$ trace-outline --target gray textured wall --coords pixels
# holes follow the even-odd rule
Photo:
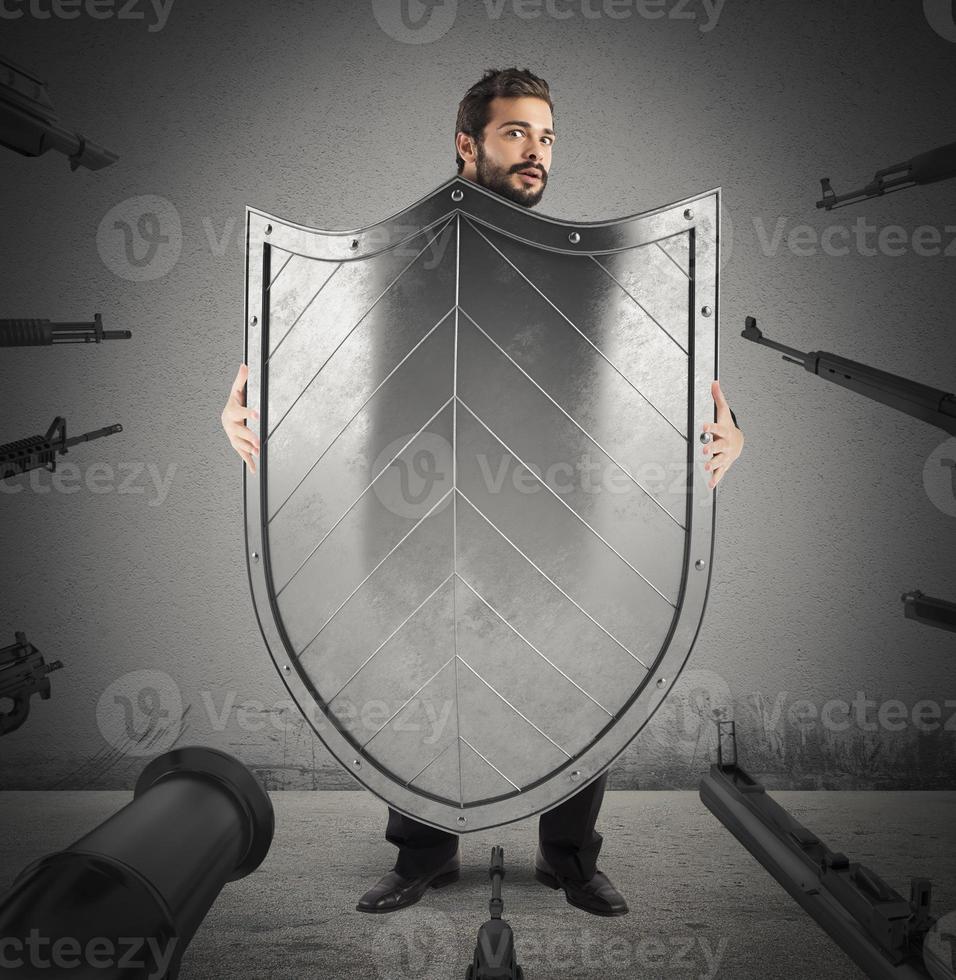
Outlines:
[[[353,787],[287,700],[258,632],[244,565],[240,463],[223,436],[218,417],[242,355],[243,209],[248,204],[322,228],[363,227],[416,200],[453,174],[453,129],[458,99],[487,66],[527,66],[551,82],[561,136],[542,213],[582,220],[621,217],[722,185],[732,232],[722,284],[721,382],[748,438],[745,453],[720,488],[717,559],[708,611],[681,689],[613,767],[612,787],[693,786],[713,748],[709,712],[731,705],[745,739],[745,762],[774,786],[956,786],[956,665],[952,635],[904,620],[898,595],[912,588],[955,599],[956,499],[939,457],[956,449],[941,431],[829,386],[739,336],[744,314],[757,313],[768,335],[802,349],[828,349],[951,391],[956,387],[952,332],[956,261],[956,180],[827,214],[814,210],[820,175],[849,190],[884,166],[953,139],[956,28],[947,2],[682,2],[444,3],[420,32],[402,35],[395,2],[243,2],[175,0],[163,22],[145,1],[130,9],[143,19],[41,18],[32,13],[0,23],[2,50],[46,77],[62,119],[121,154],[119,163],[99,173],[69,173],[64,158],[1,156],[3,316],[85,317],[102,311],[108,327],[133,329],[133,340],[96,347],[9,350],[0,357],[0,440],[24,438],[64,413],[73,433],[120,421],[125,432],[72,453],[59,482],[46,473],[5,488],[0,500],[3,644],[22,628],[47,656],[67,664],[24,728],[0,741],[0,786],[27,788],[129,786],[148,756],[179,738],[232,751],[277,787]],[[160,214],[166,241],[143,267],[130,266],[112,225],[151,209]],[[158,706],[159,734],[142,738]]]

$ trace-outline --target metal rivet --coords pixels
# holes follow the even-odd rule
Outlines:
[[[452,191],[451,196],[452,200],[456,202],[460,202],[463,198],[463,191],[460,189],[456,189]]]
[[[683,213],[684,219],[691,220],[694,216],[694,212],[691,208],[687,208]]]
[[[569,241],[573,244],[577,244],[580,242],[581,238],[580,234],[577,232],[573,232],[568,235]]]
[[[283,671],[287,673],[291,672],[291,668],[290,665],[286,664],[284,665],[283,666]]]
[[[570,773],[570,777],[571,781],[578,781],[581,775],[580,771],[575,770]]]
[[[258,320],[257,316],[253,315],[250,319],[250,325],[255,326],[257,325],[258,321]]]
[[[466,817],[460,815],[457,819],[457,823],[460,825],[465,825],[467,821],[466,822]]]
[[[356,250],[359,245],[359,241],[356,239],[352,239],[349,246],[351,250]]]
[[[361,766],[361,761],[358,759],[353,759],[352,762],[353,767],[357,769],[362,767]]]
[[[667,683],[666,678],[658,678],[657,683],[657,687],[660,688],[664,686]]]
[[[712,315],[712,308],[709,306],[704,306],[701,311],[704,317],[709,317]]]
[[[702,444],[708,444],[713,441],[713,436],[711,432],[705,432],[700,433],[699,440]]]
[[[273,226],[270,224],[268,224],[265,229],[265,233],[266,235],[270,235],[271,234],[273,230]]]
[[[703,570],[706,566],[706,561],[702,559],[698,559],[695,563],[695,568],[698,570]]]
[[[259,556],[258,552],[254,551],[251,554],[253,561],[259,561]]]

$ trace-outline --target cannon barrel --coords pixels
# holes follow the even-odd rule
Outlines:
[[[137,780],[132,801],[75,843],[24,868],[0,903],[0,929],[7,963],[15,964],[11,976],[30,980],[59,975],[106,980],[175,980],[183,953],[225,884],[250,874],[266,856],[273,838],[274,812],[267,793],[248,769],[228,754],[202,746],[174,749],[149,763]]]

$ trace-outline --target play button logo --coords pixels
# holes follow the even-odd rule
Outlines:
[[[427,44],[440,39],[451,30],[457,16],[457,0],[372,0],[373,13],[383,31],[398,42],[409,44]]]

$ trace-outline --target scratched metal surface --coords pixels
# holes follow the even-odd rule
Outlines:
[[[715,192],[601,225],[570,225],[530,212],[466,181],[453,180],[377,226],[348,233],[315,231],[250,211],[247,304],[248,403],[260,410],[261,472],[245,481],[250,580],[265,638],[277,667],[306,717],[325,716],[315,731],[358,780],[401,810],[451,830],[472,831],[544,810],[601,773],[665,699],[690,651],[706,601],[716,497],[706,486],[697,433],[714,416],[709,387],[716,369],[719,194]],[[370,726],[365,707],[387,699],[394,708]]]

